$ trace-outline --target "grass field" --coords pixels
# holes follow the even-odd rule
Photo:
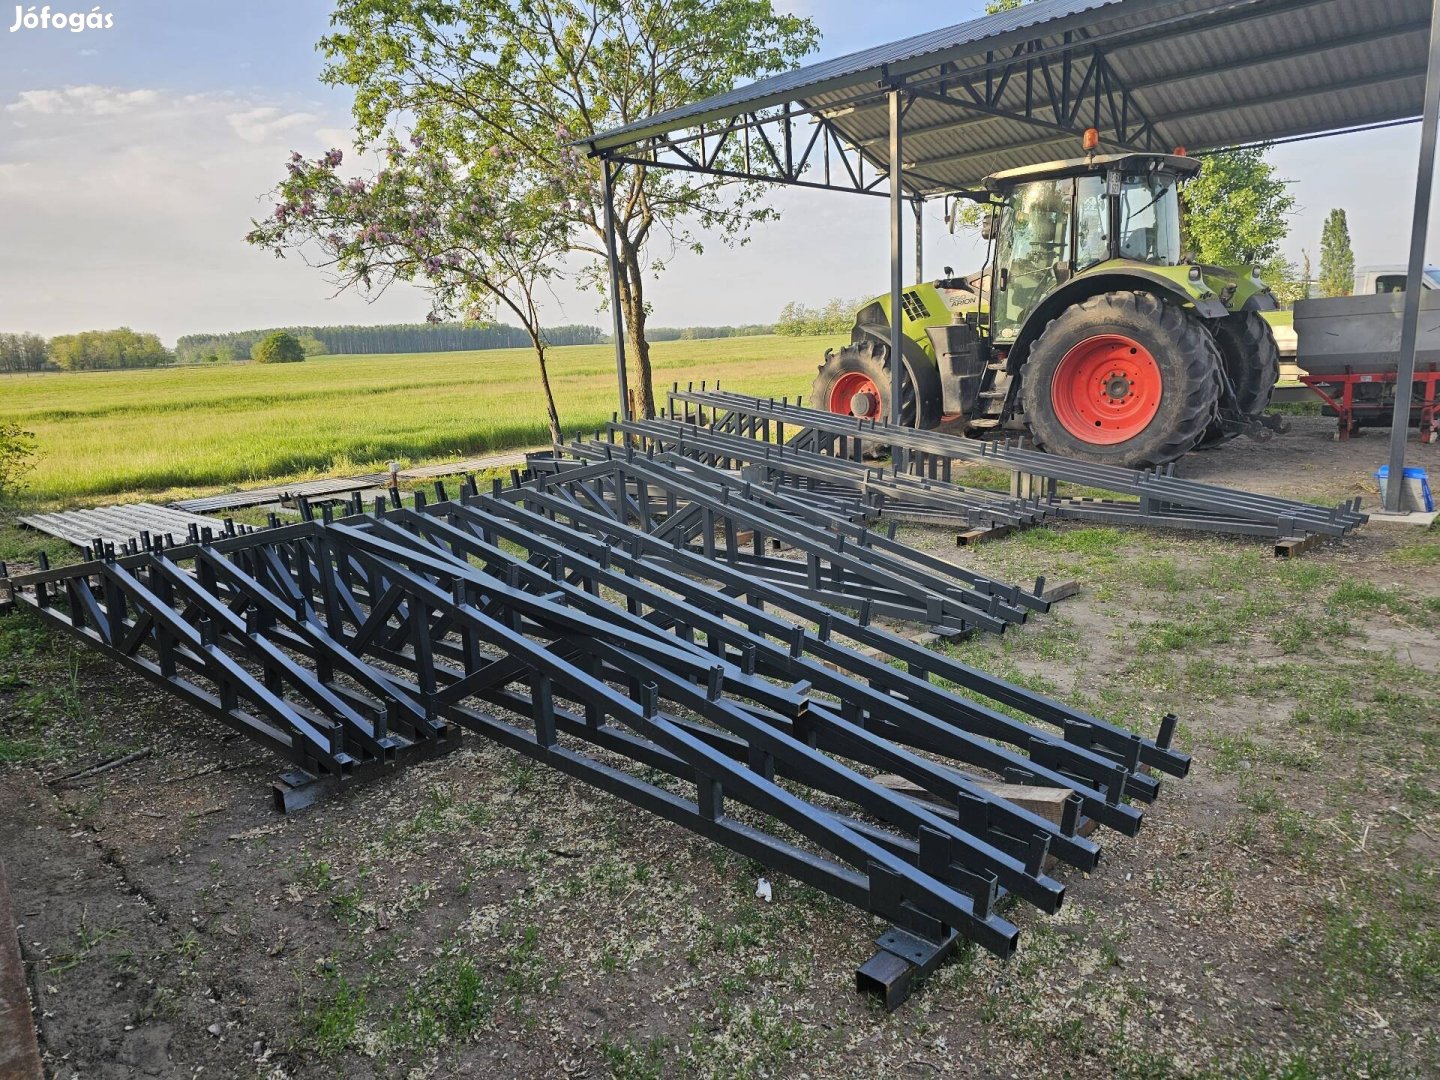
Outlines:
[[[396,458],[407,464],[548,442],[543,403],[533,353],[518,349],[444,353],[320,357],[298,365],[263,366],[249,364],[98,373],[0,376],[0,421],[16,421],[37,434],[41,454],[29,491],[36,503],[71,503],[127,495],[230,486],[305,475],[368,470]],[[720,379],[724,387],[767,395],[807,393],[819,357],[838,339],[769,337],[659,343],[653,346],[657,395],[676,380]],[[552,381],[566,429],[586,432],[607,419],[616,406],[613,352],[609,346],[556,347],[549,354]]]

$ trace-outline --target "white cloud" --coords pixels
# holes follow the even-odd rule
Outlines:
[[[90,85],[86,86],[68,86],[61,89],[44,89],[24,91],[19,94],[17,100],[5,106],[6,113],[53,116],[66,115],[115,116],[154,105],[160,98],[156,91],[145,89],[127,91],[108,87]]]
[[[353,162],[343,117],[300,103],[224,94],[181,94],[151,89],[70,86],[27,90],[0,104],[0,208],[8,257],[0,262],[0,331],[27,330],[48,334],[123,324],[157,332],[169,340],[182,333],[295,323],[419,320],[429,310],[423,296],[398,288],[372,306],[355,296],[329,301],[334,289],[321,273],[293,258],[279,261],[243,243],[252,219],[269,210],[267,194],[281,177],[291,149],[314,155],[338,144]]]
[[[303,112],[286,112],[274,106],[262,106],[228,114],[226,118],[233,131],[244,141],[254,144],[265,144],[275,141],[278,137],[301,132],[316,125],[321,119],[313,113]]]

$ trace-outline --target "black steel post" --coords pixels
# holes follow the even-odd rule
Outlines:
[[[1388,470],[1388,482],[1384,505],[1385,512],[1398,512],[1403,498],[1404,466],[1409,425],[1426,246],[1433,185],[1438,127],[1440,123],[1440,0],[1432,3],[1428,64],[1425,87],[1425,99],[1406,289],[1403,305],[1402,324]]]
[[[602,194],[604,205],[604,225],[609,276],[610,296],[619,399],[619,414],[622,419],[630,419],[625,349],[625,325],[620,303],[620,290],[613,203],[614,189],[614,167],[608,158],[602,158]]]
[[[903,355],[901,349],[903,318],[903,279],[901,250],[904,206],[902,152],[902,91],[892,88],[888,93],[889,113],[890,256],[891,286],[890,348],[891,375],[889,421],[897,425],[903,423],[900,407],[903,379]],[[896,449],[898,455],[904,451]]]
[[[912,202],[915,218],[915,263],[914,282],[918,283],[924,281],[924,237],[923,220],[924,200],[918,197]]]

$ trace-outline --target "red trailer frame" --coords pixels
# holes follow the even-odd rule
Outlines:
[[[1394,410],[1393,396],[1374,401],[1355,399],[1355,387],[1366,384],[1395,384],[1397,372],[1347,372],[1343,374],[1301,375],[1299,380],[1325,401],[1338,417],[1337,439],[1345,440],[1358,433],[1361,418],[1390,417]],[[1428,370],[1415,372],[1411,381],[1418,387],[1415,403],[1410,408],[1419,412],[1418,423],[1421,443],[1434,443],[1440,440],[1440,372],[1432,363]],[[1337,385],[1340,389],[1337,397],[1333,390]]]

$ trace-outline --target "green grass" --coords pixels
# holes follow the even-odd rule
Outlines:
[[[515,349],[444,353],[321,357],[294,366],[241,364],[114,372],[0,376],[0,420],[17,422],[38,436],[40,459],[31,480],[31,499],[43,503],[253,483],[287,477],[375,468],[394,458],[409,463],[546,443],[548,435],[533,353]],[[769,337],[658,343],[651,347],[657,397],[674,381],[720,380],[726,388],[768,395],[806,393],[823,350],[840,339]],[[585,433],[604,422],[616,408],[613,352],[609,346],[554,347],[548,355],[554,389],[566,429]]]

